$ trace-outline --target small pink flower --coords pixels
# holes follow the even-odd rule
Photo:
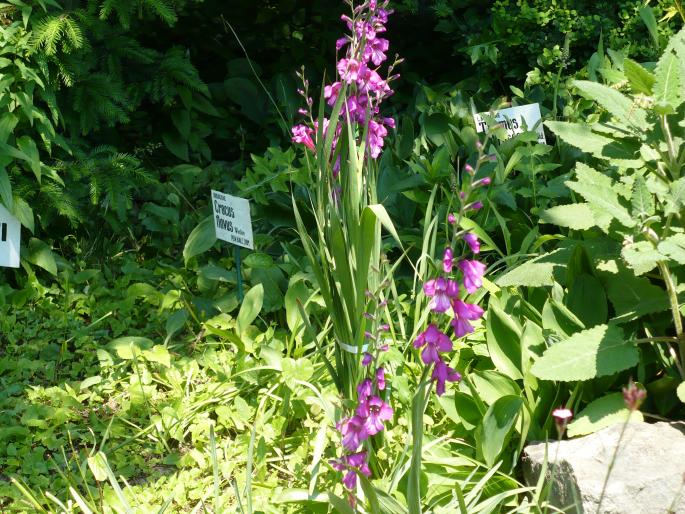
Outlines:
[[[473,167],[469,164],[467,163],[464,168],[465,172],[469,174],[469,175],[473,175],[473,174],[475,171]]]
[[[384,402],[377,396],[372,396],[371,398],[360,403],[356,410],[356,414],[359,418],[364,419],[364,428],[367,434],[371,436],[377,434],[385,428],[383,422],[393,419],[393,410],[388,404]]]
[[[369,435],[364,425],[365,419],[359,416],[352,416],[351,418],[347,418],[338,423],[337,427],[342,436],[342,445],[349,451],[355,451],[364,440],[368,439]]]
[[[476,260],[468,260],[464,259],[459,262],[458,266],[463,273],[463,281],[465,289],[470,293],[474,292],[482,286],[482,277],[486,268],[484,264]]]
[[[356,487],[357,479],[357,473],[361,473],[370,478],[371,474],[367,461],[367,454],[365,450],[361,452],[355,453],[349,455],[345,455],[339,459],[329,461],[332,467],[338,471],[346,472],[342,481],[343,485],[347,488],[351,490]]]
[[[471,250],[474,254],[478,254],[480,251],[480,243],[477,236],[475,234],[468,232],[463,237],[466,242],[469,246]]]
[[[445,391],[445,382],[455,382],[461,380],[461,375],[446,364],[440,359],[435,365],[431,376],[432,380],[436,382],[436,394],[440,397]]]
[[[357,386],[357,390],[360,401],[364,401],[372,395],[372,383],[370,379],[366,378]]]
[[[292,135],[293,133],[292,141],[296,143],[303,144],[312,151],[315,151],[315,146],[311,136],[314,132],[312,128],[300,124],[292,127]]]
[[[380,367],[376,370],[376,384],[379,390],[384,390],[386,386],[384,368]]]
[[[474,330],[473,326],[468,322],[470,321],[480,319],[484,312],[482,308],[475,304],[469,304],[457,299],[454,299],[452,306],[455,316],[451,322],[450,322],[454,329],[456,338],[460,338],[467,334],[472,333]]]
[[[337,70],[341,79],[345,81],[349,84],[356,81],[358,77],[360,70],[364,66],[358,61],[354,59],[350,59],[344,58],[339,61],[337,65]]]
[[[434,311],[444,313],[450,308],[450,300],[458,295],[459,290],[458,285],[455,281],[440,277],[436,279],[432,279],[426,282],[423,287],[425,295],[433,298],[429,307]]]
[[[446,248],[443,255],[443,269],[445,273],[451,273],[453,265],[453,252],[452,248]]]
[[[557,408],[551,413],[557,423],[561,423],[566,424],[572,419],[573,413],[571,409],[565,408]]]
[[[373,358],[372,354],[368,353],[370,352],[365,352],[363,355],[362,361],[362,365],[365,366],[367,366],[372,362]]]
[[[452,224],[453,226],[456,222],[456,218],[454,214],[453,213],[449,213],[451,214],[448,214],[448,223]]]
[[[440,361],[439,352],[447,352],[451,351],[453,346],[450,338],[439,330],[436,325],[430,324],[423,332],[419,334],[414,342],[414,347],[419,348],[424,347],[421,356],[422,361],[427,365],[431,363],[436,363]]]

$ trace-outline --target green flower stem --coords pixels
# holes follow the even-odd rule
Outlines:
[[[678,344],[680,361],[681,365],[685,365],[685,335],[683,332],[683,323],[680,311],[680,307],[678,301],[676,288],[671,275],[668,265],[664,262],[657,262],[658,266],[663,279],[665,283],[670,304],[676,333],[676,337]],[[681,375],[685,380],[685,376],[681,370]]]
[[[612,471],[615,464],[618,453],[627,427],[630,421],[633,410],[629,410],[628,415],[622,427],[617,444],[608,467],[607,472],[603,484],[599,499],[596,513],[601,514],[601,508],[607,485]]]
[[[426,381],[430,368],[425,366],[422,373],[419,384],[412,401],[412,417],[411,421],[412,429],[412,438],[413,446],[407,488],[407,496],[408,510],[409,514],[422,514],[420,484],[422,457],[423,417],[427,402],[426,389],[427,382]]]

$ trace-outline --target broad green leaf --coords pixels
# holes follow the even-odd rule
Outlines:
[[[574,80],[573,85],[587,98],[595,101],[602,107],[622,123],[636,128],[643,131],[649,127],[646,112],[634,103],[634,101],[625,96],[617,90],[596,82],[581,80]]]
[[[683,382],[677,387],[676,391],[677,395],[681,402],[685,403],[685,382]]]
[[[142,355],[145,359],[149,361],[161,364],[165,367],[169,368],[171,358],[169,352],[165,346],[161,345],[156,345],[152,347],[152,349],[143,351]]]
[[[644,163],[638,158],[637,149],[634,150],[629,147],[610,138],[596,133],[587,125],[582,123],[574,123],[558,121],[546,121],[545,125],[560,138],[567,143],[575,147],[600,159],[606,160],[618,165],[622,165],[628,167],[638,167]]]
[[[665,214],[668,215],[673,214],[677,215],[685,206],[685,176],[684,176],[670,184],[670,189],[665,208]]]
[[[643,176],[638,175],[635,180],[633,187],[633,191],[631,200],[632,208],[632,215],[642,219],[646,218],[654,214],[655,210],[654,199],[647,186]]]
[[[188,318],[188,312],[186,308],[183,308],[178,310],[169,316],[165,324],[165,328],[168,339],[183,328]]]
[[[532,372],[536,377],[547,380],[566,381],[580,381],[613,374],[631,367],[637,364],[639,355],[634,343],[626,341],[622,330],[616,326],[610,325],[600,325],[577,333],[567,339],[553,345],[548,348],[543,355],[532,367]]]
[[[658,245],[658,251],[677,263],[685,265],[685,234],[680,233],[671,236],[661,241]]]
[[[575,437],[590,434],[617,423],[623,423],[630,415],[631,421],[643,421],[643,417],[639,410],[631,412],[625,405],[622,393],[612,393],[594,400],[583,409],[567,427],[567,432],[569,437]]]
[[[11,212],[13,211],[14,205],[12,193],[12,187],[7,173],[4,167],[0,166],[0,199],[5,207]]]
[[[649,241],[640,241],[625,246],[622,250],[621,254],[626,262],[635,272],[638,276],[648,272],[656,267],[658,261],[666,260],[665,256],[660,253]]]
[[[214,221],[211,215],[210,215],[198,224],[193,230],[189,236],[184,247],[183,254],[186,265],[191,258],[208,250],[214,245],[217,240],[215,230]]]
[[[634,93],[640,93],[651,96],[655,80],[654,74],[649,71],[635,61],[629,58],[624,58],[624,73],[629,82]]]
[[[189,157],[187,140],[180,134],[176,132],[167,132],[162,135],[162,140],[167,149],[176,157],[183,161],[189,161]]]
[[[620,204],[617,193],[613,187],[613,181],[607,176],[580,162],[576,164],[575,182],[567,181],[566,185],[579,194],[583,196],[593,210],[594,217],[600,227],[606,232],[608,231],[609,223],[612,218],[617,220],[626,227],[633,227],[636,223],[625,207]],[[608,222],[601,222],[596,213],[603,215]]]
[[[550,297],[545,304],[542,311],[542,325],[544,329],[549,330],[563,337],[569,337],[573,334],[585,328],[583,322],[567,307],[562,303]]]
[[[680,89],[681,85],[680,66],[678,59],[672,52],[665,52],[658,62],[655,71],[654,98],[657,112],[661,114],[667,114],[673,112],[679,107],[683,100]]]
[[[450,131],[450,119],[444,113],[435,113],[427,116],[423,122],[423,126],[426,136],[435,144],[439,146],[445,142],[445,134]]]
[[[647,314],[662,312],[669,308],[668,298],[664,289],[651,283],[648,278],[635,276],[632,272],[624,270],[619,273],[608,275],[606,282],[607,294],[615,310],[614,322],[628,322]]]
[[[108,476],[108,471],[109,466],[105,454],[101,452],[97,452],[94,456],[87,457],[88,466],[92,473],[96,481],[101,482],[107,480]]]
[[[242,334],[246,329],[258,316],[262,308],[264,296],[264,289],[261,283],[250,289],[245,295],[237,319],[237,330],[239,334]]]
[[[569,287],[568,294],[566,298],[566,305],[579,319],[587,328],[607,322],[608,307],[606,294],[602,285],[596,277],[585,273],[577,276]]]
[[[487,330],[487,341],[488,351],[493,362],[498,370],[515,380],[524,378],[521,372],[522,365],[520,342],[521,334],[520,329],[511,317],[502,310],[497,304],[497,302],[491,301],[488,308],[486,324]]]
[[[293,334],[297,334],[299,327],[303,324],[298,304],[298,300],[304,306],[310,294],[309,290],[304,281],[300,280],[290,284],[285,295],[286,320],[288,327]]]
[[[518,396],[503,396],[491,405],[483,418],[482,427],[482,437],[480,443],[485,463],[491,466],[496,462],[498,457],[502,452],[507,442],[523,404],[523,399]]]
[[[588,203],[574,203],[576,204],[563,205],[550,208],[541,212],[539,222],[553,224],[557,226],[570,228],[574,230],[586,230],[596,225],[592,211]]]
[[[33,139],[28,136],[23,136],[18,138],[16,143],[20,151],[24,153],[28,157],[28,161],[32,170],[38,181],[40,184],[41,178],[41,164],[38,149]]]
[[[652,38],[655,48],[659,49],[659,41],[657,21],[651,6],[647,5],[643,5],[639,10],[639,15],[643,22],[647,28],[649,33]]]
[[[527,261],[496,279],[495,283],[501,287],[520,286],[536,287],[551,286],[555,281],[555,273],[559,272],[565,268],[569,257],[570,251],[567,249],[558,249],[551,252]]]
[[[44,269],[54,276],[57,275],[57,266],[54,255],[51,248],[44,242],[36,238],[31,238],[28,247],[28,252],[26,255],[26,260],[31,263]]]
[[[177,108],[172,112],[171,117],[173,123],[183,139],[187,140],[190,136],[191,123],[189,111],[185,109],[181,109]]]
[[[121,359],[130,360],[140,355],[142,351],[151,348],[154,344],[152,340],[144,337],[128,336],[112,340],[107,346],[107,348],[115,352]]]
[[[517,396],[522,392],[516,382],[503,374],[493,370],[485,370],[483,371],[475,371],[469,375],[475,387],[478,396],[483,403],[490,405],[497,401],[501,397],[509,395]]]
[[[0,143],[6,143],[9,136],[13,133],[14,129],[18,123],[18,119],[14,113],[10,112],[5,112],[0,118]]]
[[[314,367],[310,360],[306,358],[295,359],[289,358],[285,358],[281,360],[282,378],[285,384],[294,391],[297,387],[296,380],[303,381],[308,381],[312,376],[314,372]]]
[[[395,228],[393,223],[388,214],[384,206],[380,204],[367,205],[367,209],[370,209],[385,228],[393,237],[401,248],[402,248],[401,240]]]

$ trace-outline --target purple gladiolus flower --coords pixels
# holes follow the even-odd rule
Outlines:
[[[385,52],[387,52],[389,47],[389,40],[381,38],[376,38],[373,40],[368,42],[364,50],[364,60],[368,62],[370,59],[375,66],[379,66],[387,58]]]
[[[455,281],[440,277],[436,279],[432,279],[426,282],[423,287],[425,295],[434,299],[431,301],[430,308],[434,311],[444,313],[450,308],[450,300],[458,295],[459,290],[458,285]]]
[[[357,390],[360,401],[366,400],[367,398],[371,396],[372,392],[372,382],[370,379],[366,378],[357,386]]]
[[[392,420],[393,414],[393,410],[388,404],[384,402],[377,396],[373,396],[367,400],[360,403],[356,410],[356,417],[364,419],[364,423],[363,427],[369,436],[375,435],[384,429],[384,421]]]
[[[376,383],[379,390],[384,390],[386,386],[384,368],[380,367],[379,367],[376,372]]]
[[[439,352],[447,352],[452,350],[452,342],[449,337],[441,332],[434,324],[430,324],[425,331],[420,334],[414,342],[414,348],[420,348],[425,346],[421,354],[421,358],[425,364],[436,363],[440,361]]]
[[[459,338],[474,331],[473,326],[468,322],[470,321],[480,319],[484,312],[482,308],[475,304],[469,304],[459,300],[454,300],[453,305],[452,305],[455,316],[451,323],[454,329],[456,338]]]
[[[349,451],[356,451],[362,441],[368,439],[369,434],[364,425],[366,419],[357,415],[347,418],[338,423],[337,427],[343,437],[342,442],[343,446]]]
[[[445,273],[451,273],[453,265],[453,252],[452,248],[446,248],[444,252],[443,259],[443,269]]]
[[[329,461],[332,467],[338,471],[347,471],[342,481],[343,485],[347,488],[351,490],[356,487],[357,477],[357,473],[361,473],[368,477],[372,475],[367,460],[367,455],[366,451],[360,452],[344,456],[339,459]]]
[[[296,143],[304,144],[308,148],[313,151],[315,151],[315,146],[311,136],[314,132],[312,129],[304,125],[297,125],[292,128],[292,135],[293,133],[292,141]]]
[[[482,277],[486,268],[484,264],[476,260],[468,260],[464,259],[459,262],[458,266],[463,273],[463,281],[465,289],[470,293],[474,292],[482,286]]]
[[[463,237],[466,242],[469,246],[471,250],[474,254],[478,254],[480,251],[480,243],[477,236],[475,234],[468,232]]]
[[[441,360],[436,363],[432,373],[432,378],[436,383],[436,394],[440,397],[445,391],[445,382],[453,382],[461,380],[461,375],[446,364]]]
[[[365,366],[367,366],[372,362],[373,358],[372,354],[368,353],[370,352],[365,352],[363,355],[362,361],[362,365]]]

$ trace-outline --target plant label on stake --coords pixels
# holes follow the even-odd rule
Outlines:
[[[0,266],[16,268],[20,267],[20,223],[4,206],[0,205]]]
[[[496,111],[492,114],[496,122],[507,130],[507,135],[509,139],[524,131],[524,125],[529,130],[535,130],[538,135],[538,143],[546,144],[545,134],[541,121],[541,113],[539,103],[535,103],[521,106],[517,106]],[[488,132],[488,127],[485,118],[490,113],[476,113],[473,115],[477,132]]]
[[[235,254],[238,294],[239,301],[243,300],[240,250],[238,246],[253,249],[253,239],[249,201],[243,198],[236,197],[217,191],[211,190],[213,211],[216,237],[235,245]]]

